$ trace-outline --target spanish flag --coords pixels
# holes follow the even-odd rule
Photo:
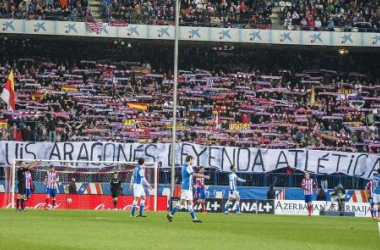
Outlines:
[[[1,94],[0,98],[5,102],[7,103],[7,109],[12,111],[14,112],[16,108],[15,107],[15,98],[14,83],[14,79],[13,70],[11,70],[11,71],[6,82],[2,93]]]
[[[4,127],[7,128],[8,126],[8,121],[5,119],[0,119],[0,127]]]
[[[61,90],[67,92],[71,92],[69,91],[73,92],[77,92],[78,90],[78,88],[74,86],[67,85],[63,85]]]
[[[147,110],[147,103],[127,103],[128,107],[130,108],[142,110]]]
[[[41,101],[42,99],[43,101],[44,95],[43,93],[32,93],[31,96],[32,100],[33,100],[37,99]]]

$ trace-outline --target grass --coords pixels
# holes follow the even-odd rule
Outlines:
[[[148,218],[130,218],[128,211],[79,211],[57,210],[53,211],[31,210],[24,213],[20,213],[13,210],[0,210],[0,250],[57,249],[95,249],[136,249],[140,250],[147,249],[153,250],[160,249],[199,249],[203,250],[214,249],[236,249],[241,250],[248,249],[305,250],[312,249],[331,250],[345,249],[343,250],[379,249],[380,240],[377,223],[368,218],[338,217],[319,217],[260,215],[226,216],[222,214],[210,214],[206,215],[198,214],[198,218],[202,219],[204,223],[192,223],[188,213],[177,213],[172,223],[167,222],[166,213],[147,213]]]

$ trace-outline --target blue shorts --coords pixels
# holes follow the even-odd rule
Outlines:
[[[57,194],[57,189],[53,189],[47,188],[46,191],[46,195],[50,195],[51,197],[55,198]]]
[[[371,196],[369,199],[370,206],[373,207],[374,206],[373,199]]]
[[[312,202],[313,198],[312,200],[312,195],[305,195],[305,203],[307,203]]]
[[[197,189],[197,195],[198,199],[205,199],[205,190],[199,187]]]
[[[31,193],[32,195],[31,189],[26,189],[26,194],[25,192],[26,196],[26,197],[30,197]]]

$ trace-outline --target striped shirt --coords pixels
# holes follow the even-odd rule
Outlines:
[[[26,171],[25,174],[26,189],[31,189],[31,173],[28,171]]]
[[[368,180],[367,185],[366,183],[366,187],[369,197],[373,197],[374,191],[374,181],[372,180]]]
[[[196,178],[196,184],[197,188],[201,188],[204,189],[204,178]]]
[[[238,181],[241,182],[245,182],[245,180],[240,178],[235,174],[237,173],[231,173],[229,176],[229,185],[230,191],[235,191],[237,187],[237,183]]]
[[[374,194],[379,195],[380,195],[380,175],[378,173],[374,173],[373,176],[373,188]]]
[[[185,163],[182,168],[182,180],[181,189],[183,190],[187,190],[192,191],[193,181],[193,176],[194,172],[192,166],[188,165],[190,164]]]
[[[314,180],[310,178],[308,179],[303,179],[302,182],[302,189],[304,189],[304,195],[312,195],[313,193],[313,186],[315,189],[317,193],[318,189],[318,188]]]
[[[56,189],[58,188],[59,174],[57,171],[52,171],[54,172],[48,171],[46,175],[46,187],[52,189]]]

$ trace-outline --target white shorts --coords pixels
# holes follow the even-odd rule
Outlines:
[[[380,194],[373,194],[373,203],[379,205],[380,205]]]
[[[146,195],[144,190],[143,185],[134,183],[133,185],[133,189],[134,197],[136,197],[141,198],[139,197],[144,196]]]
[[[193,194],[191,190],[181,190],[181,198],[179,199],[189,201],[193,201]]]
[[[236,198],[240,198],[239,192],[235,190],[236,191],[232,191],[232,194],[230,190],[229,192],[229,198],[236,199]]]

